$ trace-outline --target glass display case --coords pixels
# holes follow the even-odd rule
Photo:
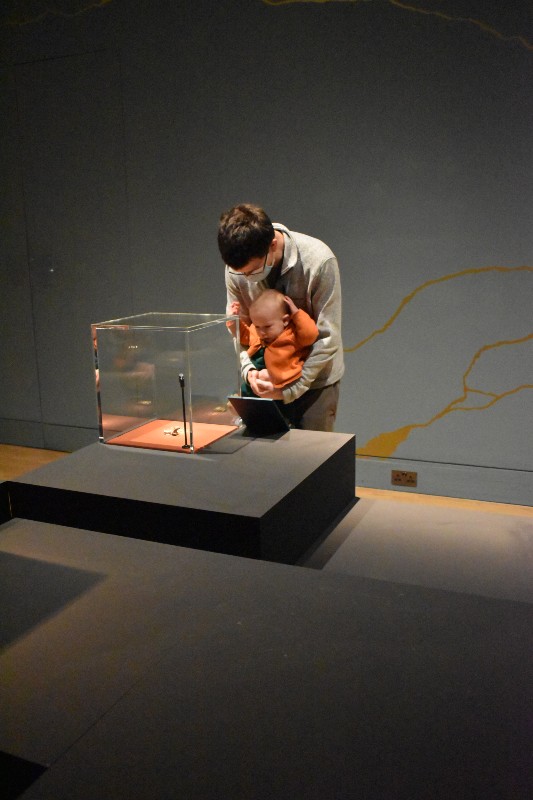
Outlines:
[[[237,415],[227,400],[228,394],[239,394],[240,380],[239,359],[229,327],[233,328],[238,340],[238,318],[221,314],[167,313],[148,313],[94,324],[92,328],[95,357],[100,439],[107,444],[175,451],[185,453],[195,452],[238,428]]]

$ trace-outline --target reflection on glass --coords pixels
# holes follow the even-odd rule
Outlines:
[[[100,431],[100,440],[107,443],[149,448],[194,451],[235,429],[235,415],[227,401],[227,395],[239,392],[239,364],[233,338],[228,330],[228,323],[235,320],[225,315],[175,313],[150,313],[94,324],[92,328],[94,344]]]

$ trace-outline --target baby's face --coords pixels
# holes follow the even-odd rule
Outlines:
[[[251,316],[252,321],[256,329],[258,334],[265,344],[269,344],[275,340],[283,331],[288,324],[289,318],[289,314],[282,314],[278,311],[268,308],[254,310]]]

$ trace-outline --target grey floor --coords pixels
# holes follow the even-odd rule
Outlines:
[[[528,702],[530,698],[529,650],[533,631],[533,614],[529,604],[342,574],[328,567],[318,571],[23,520],[12,520],[0,528],[0,569],[12,582],[0,582],[1,605],[8,620],[0,670],[0,751],[43,770],[37,781],[32,771],[23,800],[222,800],[521,800],[527,796],[531,764]]]
[[[407,502],[405,496],[395,499],[392,492],[378,498],[362,497],[357,504],[316,549],[302,558],[299,565],[325,571],[504,599],[533,602],[533,509],[510,507],[508,513],[503,506],[500,514],[489,504],[481,503],[474,509],[444,501]]]

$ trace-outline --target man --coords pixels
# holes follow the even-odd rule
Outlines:
[[[271,221],[263,209],[255,205],[241,204],[222,214],[219,225],[218,240],[219,249],[226,266],[225,276],[228,314],[234,301],[240,303],[240,315],[250,324],[249,306],[267,288],[276,289],[291,298],[297,307],[305,310],[317,324],[319,335],[303,367],[301,377],[285,388],[276,390],[271,382],[260,379],[244,348],[241,353],[242,375],[257,396],[283,400],[283,411],[294,427],[311,430],[333,431],[339,393],[339,383],[344,371],[341,331],[341,295],[339,271],[335,256],[323,242],[309,236],[291,231],[283,225]]]

